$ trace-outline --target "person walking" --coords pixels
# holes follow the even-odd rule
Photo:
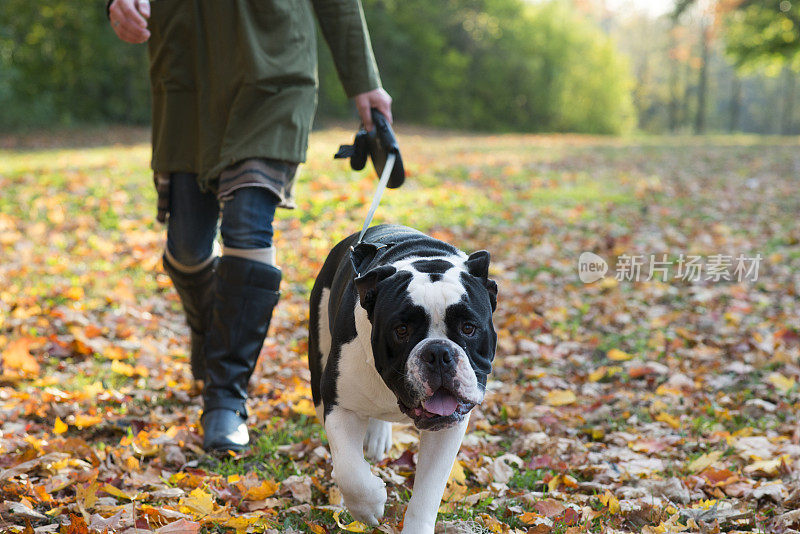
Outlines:
[[[317,68],[315,14],[331,52],[341,82],[367,129],[372,129],[370,109],[375,107],[391,120],[391,98],[382,87],[360,0],[109,0],[106,11],[116,36],[129,43],[148,43],[152,100],[152,165],[158,197],[158,220],[167,226],[167,240],[162,262],[180,297],[191,333],[191,367],[194,378],[203,380],[203,448],[208,451],[244,450],[249,444],[246,403],[248,385],[279,298],[281,271],[277,264],[272,225],[276,207],[294,208],[292,189],[298,165],[305,160],[309,134],[316,106]],[[221,256],[216,243],[218,223],[222,239]]]

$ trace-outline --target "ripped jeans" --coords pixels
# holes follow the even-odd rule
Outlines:
[[[204,262],[212,255],[221,211],[222,216],[219,227],[224,247],[234,249],[263,249],[272,246],[274,214],[281,199],[267,189],[256,187],[245,187],[235,191],[232,198],[221,204],[213,192],[201,192],[194,173],[171,173],[169,187],[169,217],[167,221],[167,247],[173,259],[184,266],[193,266]]]

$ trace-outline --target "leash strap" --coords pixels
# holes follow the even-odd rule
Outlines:
[[[379,205],[384,192],[395,164],[396,156],[395,152],[390,152],[387,156],[386,162],[374,197],[357,242],[357,244],[362,243],[363,238],[373,219],[375,213]]]

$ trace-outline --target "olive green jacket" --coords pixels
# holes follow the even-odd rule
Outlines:
[[[196,172],[202,189],[216,191],[220,171],[234,163],[251,158],[268,158],[297,163],[305,160],[308,137],[316,107],[317,81],[316,31],[312,14],[313,8],[332,53],[338,74],[349,97],[381,87],[360,0],[151,0],[149,53],[153,104],[153,169],[158,172]]]

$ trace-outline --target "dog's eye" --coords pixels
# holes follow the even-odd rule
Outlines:
[[[461,331],[464,335],[468,336],[472,336],[475,332],[477,328],[476,327],[476,326],[470,323],[463,323],[461,327]]]
[[[400,341],[404,341],[408,338],[409,334],[409,329],[407,325],[401,324],[395,328],[395,334],[396,338]]]

